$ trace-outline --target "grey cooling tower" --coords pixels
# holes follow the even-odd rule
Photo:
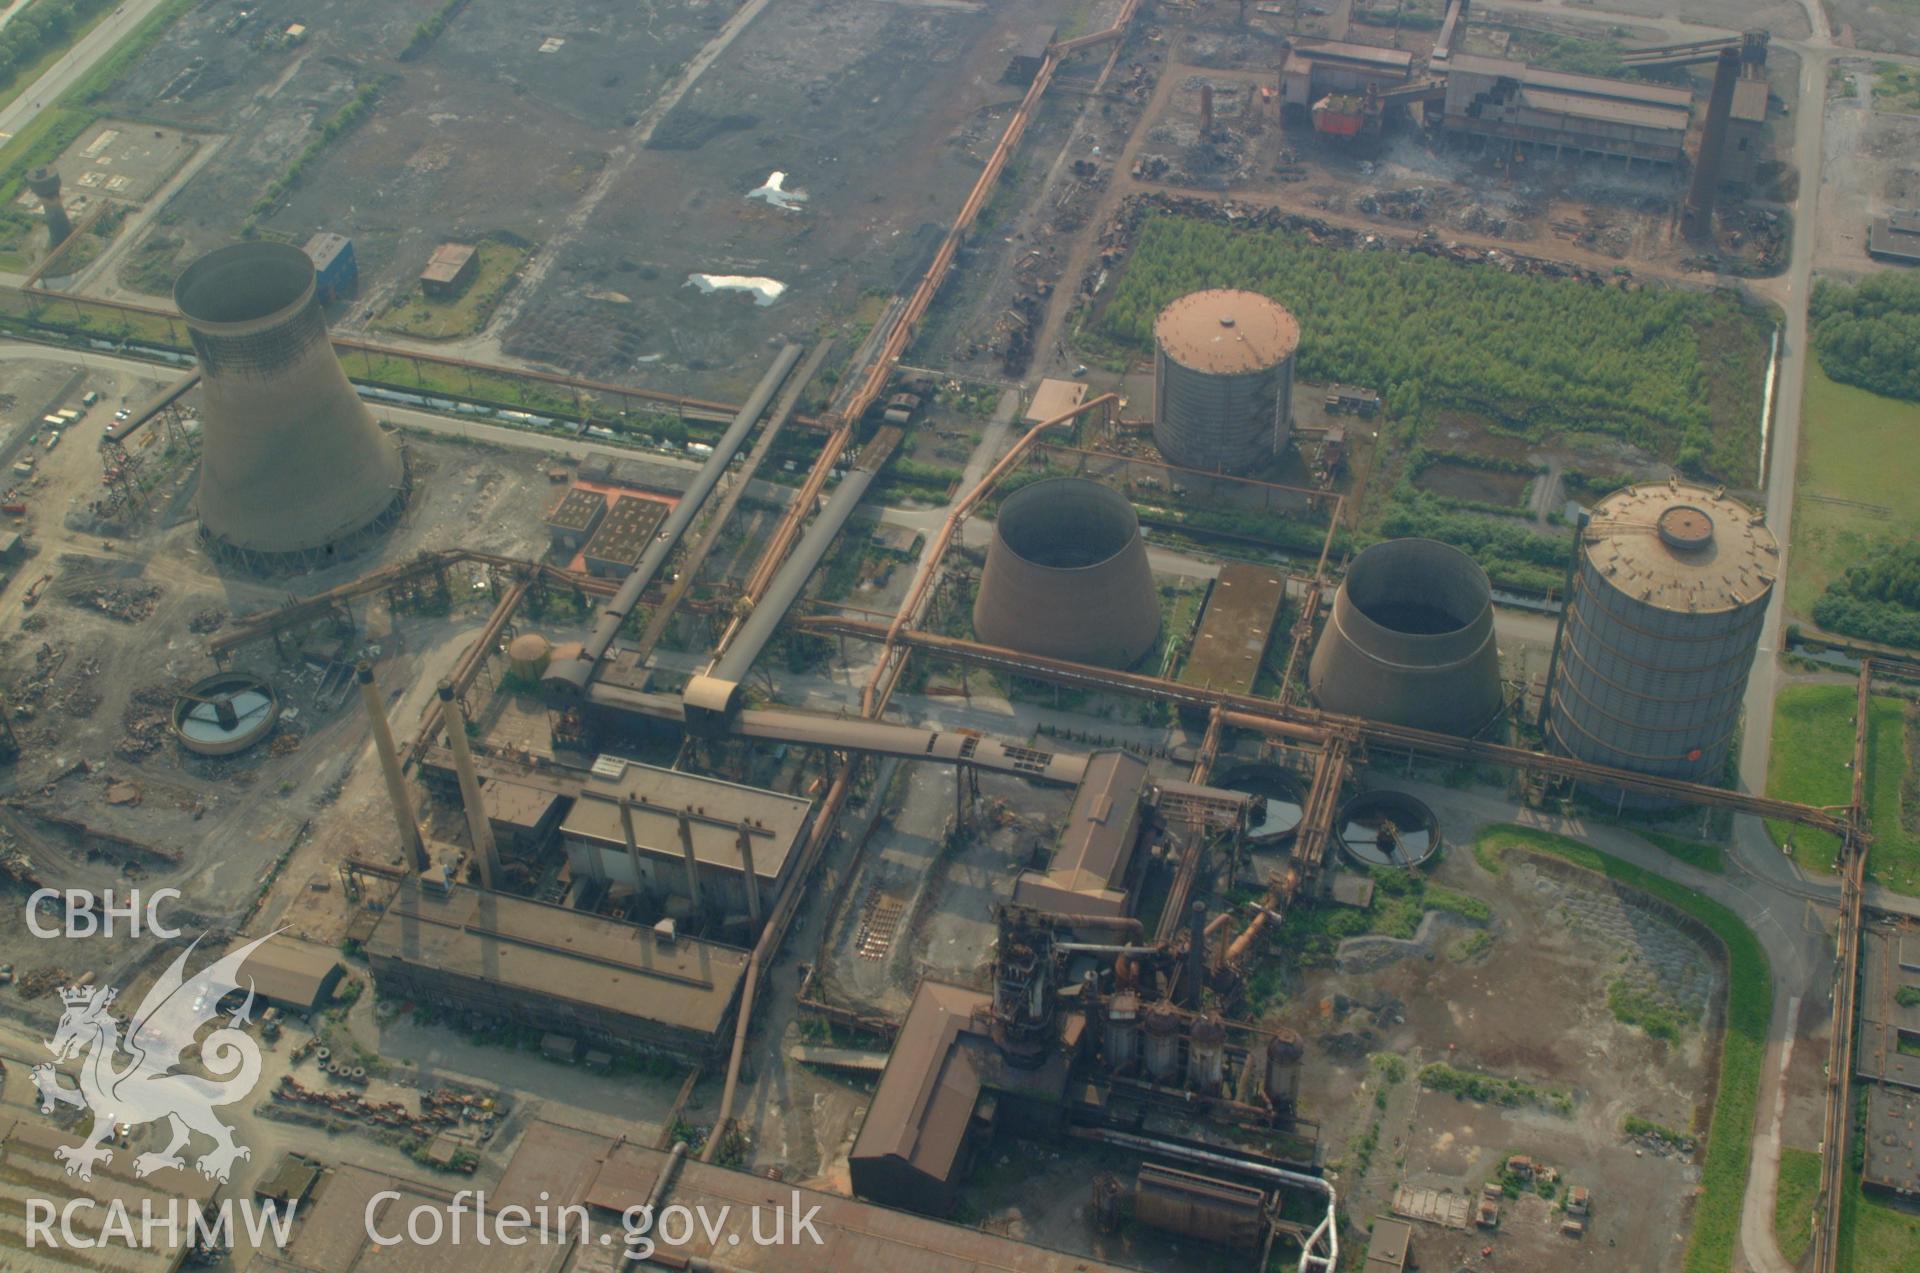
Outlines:
[[[330,343],[316,296],[314,267],[303,250],[280,243],[248,242],[217,249],[186,268],[175,285],[175,302],[185,317],[201,370],[204,414],[202,470],[198,496],[203,541],[218,560],[260,573],[315,569],[339,560],[388,527],[404,508],[408,492],[407,468],[399,445],[381,430],[350,384]]]
[[[1154,646],[1160,627],[1158,595],[1133,507],[1118,491],[1084,479],[1052,477],[1021,488],[1002,502],[973,611],[975,638],[988,644],[1081,663],[1118,668],[1130,666]]]
[[[1478,563],[1458,548],[1428,539],[1402,539],[1381,542],[1366,549],[1352,561],[1310,663],[1309,682],[1314,699],[1327,710],[1408,727],[1471,736],[1486,726],[1502,708],[1502,693],[1489,581]]]

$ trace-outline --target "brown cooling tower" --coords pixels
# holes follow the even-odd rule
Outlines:
[[[403,454],[358,398],[332,348],[316,296],[314,267],[304,251],[283,243],[247,242],[216,249],[186,269],[175,285],[175,302],[185,317],[202,375],[204,418],[202,470],[198,496],[203,541],[221,562],[264,573],[317,569],[342,558],[391,525],[407,503],[408,477]]]
[[[1481,566],[1461,550],[1430,539],[1400,539],[1375,544],[1354,558],[1310,662],[1309,681],[1314,700],[1330,711],[1427,730],[1472,736],[1487,725],[1502,708],[1502,693],[1489,581]]]
[[[979,641],[1039,655],[1116,668],[1128,667],[1153,647],[1160,625],[1158,597],[1133,507],[1118,491],[1080,478],[1051,478],[1023,487],[1002,502],[973,612],[974,633]]]

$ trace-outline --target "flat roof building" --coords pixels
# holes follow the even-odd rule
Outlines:
[[[551,1225],[555,1238],[548,1245],[450,1242],[389,1248],[375,1245],[374,1236],[404,1235],[407,1215],[422,1204],[441,1211],[456,1186],[444,1181],[425,1183],[355,1166],[333,1166],[293,1223],[291,1243],[282,1256],[254,1255],[248,1273],[290,1270],[312,1273],[384,1273],[399,1261],[411,1273],[528,1273],[532,1269],[606,1273],[632,1268],[711,1266],[748,1273],[1129,1273],[1124,1267],[902,1212],[685,1157],[674,1169],[662,1202],[714,1219],[712,1235],[696,1225],[685,1246],[673,1246],[656,1233],[657,1258],[629,1265],[623,1258],[622,1213],[648,1202],[671,1156],[613,1135],[538,1120],[521,1137],[499,1183],[485,1190],[490,1214],[508,1206],[583,1207],[588,1235],[579,1238],[577,1222]],[[753,1241],[752,1216],[768,1229],[775,1210],[792,1214],[797,1205],[819,1240]],[[603,1233],[614,1239],[606,1248],[597,1241]]]
[[[1920,1092],[1920,1057],[1902,1048],[1903,1040],[1910,1048],[1920,1044],[1920,1007],[1901,1004],[1898,993],[1909,987],[1920,993],[1920,936],[1910,933],[1893,933],[1875,925],[1863,930],[1860,966],[1862,980],[1859,1001],[1859,1038],[1855,1053],[1856,1072],[1859,1076]]]
[[[1870,222],[1867,249],[1871,256],[1912,264],[1920,264],[1920,211],[1897,211]]]
[[[624,576],[637,562],[666,516],[668,505],[660,501],[634,496],[620,496],[607,510],[598,528],[585,545],[585,564],[590,573],[603,577]]]
[[[1126,914],[1130,900],[1126,879],[1141,829],[1143,804],[1149,793],[1147,761],[1129,752],[1111,748],[1091,755],[1051,862],[1045,871],[1024,871],[1015,883],[1014,903],[1045,911],[1093,916],[1114,916]]]
[[[502,847],[524,851],[538,849],[558,826],[567,802],[556,792],[547,788],[494,777],[485,777],[481,784],[482,804],[497,841]]]
[[[629,923],[509,895],[456,885],[444,893],[404,883],[374,927],[364,949],[382,994],[429,1001],[625,1050],[661,1051],[701,1060],[712,1057],[729,1036],[748,953],[735,948],[682,936],[670,937]]]
[[[695,860],[703,905],[736,914],[749,913],[740,843],[743,834],[749,840],[760,908],[768,910],[788,880],[789,869],[811,825],[812,803],[806,799],[683,772],[629,763],[618,780],[590,779],[560,826],[573,876],[640,888],[663,896],[689,897],[685,860],[689,843]],[[622,795],[629,797],[635,853],[629,854],[619,803]]]
[[[1327,40],[1295,40],[1282,65],[1280,81],[1282,103],[1306,108],[1330,93],[1349,94],[1388,90],[1406,83],[1412,77],[1412,52],[1347,42]]]
[[[549,531],[551,546],[555,552],[571,554],[582,549],[600,525],[607,512],[607,497],[602,492],[573,485],[546,515],[545,522]]]
[[[991,995],[931,980],[921,981],[848,1158],[854,1194],[884,1204],[936,1215],[951,1211],[973,1152],[988,1135],[999,1112],[997,1096],[1034,1101],[1034,1121],[1019,1120],[1028,1131],[1060,1117],[1070,1067],[1065,1052],[1055,1050],[1037,1070],[1010,1067],[991,1038]]]
[[[251,978],[256,996],[285,1011],[308,1015],[325,1006],[331,999],[344,970],[334,949],[303,941],[282,933],[274,935],[251,954],[241,968],[242,978]]]
[[[1920,1094],[1878,1084],[1868,1087],[1862,1183],[1868,1187],[1908,1196],[1920,1195]]]
[[[190,1254],[186,1207],[203,1209],[212,1204],[221,1186],[191,1168],[161,1168],[144,1177],[134,1177],[136,1153],[117,1148],[111,1159],[95,1164],[90,1181],[79,1180],[53,1151],[84,1139],[82,1133],[44,1123],[38,1113],[25,1119],[0,1111],[0,1209],[8,1218],[0,1227],[0,1268],[12,1273],[71,1273],[76,1267],[113,1273],[173,1273],[184,1266]],[[75,1244],[88,1243],[84,1258],[65,1243],[27,1245],[25,1224],[30,1201],[51,1204],[56,1215],[70,1221]],[[104,1232],[122,1208],[133,1224],[132,1239]],[[143,1207],[158,1221],[142,1234]],[[18,1071],[13,1081],[31,1085],[27,1075]],[[164,1217],[180,1216],[178,1227],[168,1227]]]
[[[344,235],[331,232],[320,232],[312,236],[305,246],[305,251],[314,264],[316,275],[316,291],[322,303],[328,303],[351,292],[357,281],[357,262],[352,241]]]
[[[1083,381],[1052,379],[1042,379],[1036,388],[1022,422],[1030,426],[1057,418],[1078,406],[1085,400],[1088,387]]]
[[[442,244],[435,249],[420,276],[421,289],[427,296],[439,299],[450,299],[459,295],[472,280],[477,271],[478,251],[474,245],[449,242]]]
[[[1261,671],[1286,587],[1286,574],[1278,568],[1236,561],[1223,566],[1209,594],[1206,608],[1179,679],[1184,684],[1249,695]]]
[[[1412,1226],[1405,1221],[1382,1216],[1375,1219],[1367,1250],[1367,1257],[1363,1273],[1403,1273],[1411,1267]]]

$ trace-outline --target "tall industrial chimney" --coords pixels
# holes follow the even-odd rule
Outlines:
[[[1713,213],[1720,183],[1735,88],[1739,75],[1740,53],[1731,47],[1721,49],[1717,61],[1699,148],[1683,215],[1683,230],[1689,237],[1709,243],[1713,236]]]
[[[59,246],[72,234],[72,224],[62,202],[61,191],[62,186],[60,174],[50,166],[32,168],[25,181],[29,189],[41,202],[49,233],[49,250]]]
[[[358,665],[357,677],[396,822],[403,854],[414,872],[424,872],[432,865],[414,813],[411,800],[400,765],[384,704],[370,666],[363,662]]]
[[[204,418],[203,461],[198,497],[203,542],[221,562],[259,573],[312,570],[336,562],[388,527],[404,508],[408,493],[407,467],[400,448],[376,423],[351,386],[331,346],[317,299],[313,263],[302,250],[282,243],[246,242],[217,249],[186,268],[175,285],[175,302],[185,317],[202,375]]]
[[[483,887],[490,891],[495,889],[500,870],[496,844],[482,798],[468,737],[464,710],[450,682],[443,680],[438,687],[449,744],[453,754],[463,807]]]

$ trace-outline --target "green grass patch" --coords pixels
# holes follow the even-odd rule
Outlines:
[[[416,283],[389,306],[372,325],[382,330],[428,340],[451,340],[479,332],[512,285],[513,277],[528,254],[526,249],[489,238],[476,245],[478,258],[474,277],[462,293],[449,301],[428,298]]]
[[[1724,874],[1726,869],[1724,852],[1721,846],[1702,842],[1651,830],[1635,830],[1638,835],[1674,858],[1698,869],[1713,874]]]
[[[1656,991],[1623,978],[1616,978],[1609,984],[1608,1001],[1610,1010],[1615,1019],[1623,1024],[1640,1029],[1650,1037],[1669,1042],[1677,1041],[1692,1023],[1691,1019],[1669,999]]]
[[[1920,1006],[1920,987],[1910,986],[1901,986],[1896,993],[1896,1002],[1903,1007],[1913,1007]]]
[[[1767,782],[1768,795],[1812,805],[1844,805],[1851,799],[1855,688],[1847,684],[1785,687],[1777,697]],[[1904,893],[1920,893],[1920,839],[1903,826],[1902,787],[1910,765],[1905,705],[1898,699],[1876,696],[1870,703],[1866,788],[1870,828],[1874,837],[1868,860],[1870,879]],[[1833,834],[1769,819],[1768,828],[1777,844],[1790,847],[1795,861],[1808,870],[1831,871],[1840,840]]]
[[[1472,846],[1477,861],[1499,865],[1504,854],[1513,850],[1540,852],[1595,872],[1616,883],[1639,890],[1681,910],[1708,927],[1726,947],[1728,978],[1727,1022],[1702,1174],[1702,1185],[1684,1263],[1685,1273],[1722,1273],[1731,1268],[1751,1154],[1750,1140],[1771,1013],[1771,972],[1765,951],[1737,915],[1718,903],[1578,841],[1529,828],[1507,825],[1488,828]]]
[[[1894,112],[1909,113],[1920,112],[1920,70],[1897,63],[1881,61],[1874,64],[1874,80],[1872,95],[1876,109]]]
[[[1821,1159],[1817,1152],[1783,1147],[1779,1166],[1774,1214],[1774,1233],[1777,1246],[1789,1264],[1797,1265],[1803,1258],[1813,1242],[1816,1204],[1819,1195]]]
[[[1920,1273],[1920,1215],[1881,1204],[1864,1193],[1857,1171],[1846,1172],[1837,1267],[1840,1273]]]
[[[1460,1099],[1515,1108],[1536,1107],[1569,1117],[1573,1109],[1572,1096],[1565,1091],[1540,1088],[1518,1079],[1459,1069],[1443,1062],[1435,1062],[1423,1067],[1419,1073],[1419,1083],[1428,1089],[1450,1094]]]
[[[1832,380],[1812,358],[1806,374],[1787,590],[1787,606],[1798,618],[1811,619],[1815,603],[1849,566],[1870,561],[1891,547],[1907,543],[1920,533],[1920,503],[1911,495],[1920,482],[1920,404],[1886,397]]]
[[[1449,959],[1458,963],[1470,962],[1489,951],[1495,942],[1491,932],[1483,930],[1468,935],[1452,944],[1447,951]]]

